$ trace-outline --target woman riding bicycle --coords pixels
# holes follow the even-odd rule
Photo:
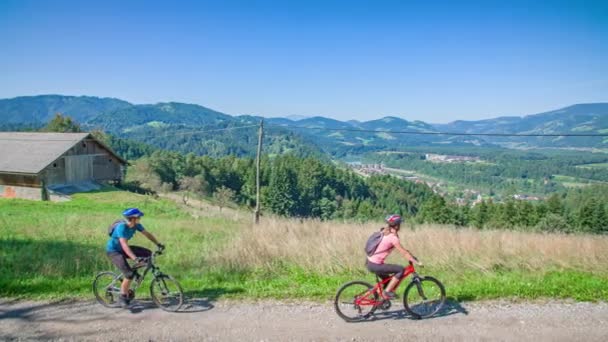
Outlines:
[[[388,299],[393,299],[396,297],[394,290],[404,274],[404,267],[396,264],[385,264],[384,262],[387,257],[395,248],[407,259],[411,262],[422,265],[414,256],[401,245],[398,233],[399,232],[402,219],[399,215],[389,215],[384,219],[388,226],[382,229],[383,235],[382,239],[376,249],[376,252],[367,258],[366,266],[369,271],[376,274],[383,279],[384,279],[392,274],[396,274],[388,284],[384,293]]]
[[[128,294],[131,282],[134,276],[133,270],[127,262],[127,258],[141,262],[150,257],[152,253],[149,249],[137,246],[129,246],[128,241],[135,235],[136,231],[140,232],[159,247],[164,248],[151,233],[147,232],[141,224],[139,219],[145,214],[136,208],[129,208],[124,211],[122,215],[126,218],[126,222],[122,222],[116,225],[111,233],[111,237],[106,246],[106,252],[112,263],[123,273],[124,277],[121,286],[119,301],[122,307],[127,307],[130,300]]]

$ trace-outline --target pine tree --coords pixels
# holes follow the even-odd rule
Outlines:
[[[578,226],[581,231],[593,231],[596,224],[596,220],[597,216],[596,213],[597,201],[593,198],[588,198],[583,204],[580,208],[577,215],[577,222]]]
[[[564,211],[564,206],[558,194],[554,194],[548,198],[546,202],[547,208],[549,212],[558,215],[563,215]]]
[[[471,222],[476,228],[483,229],[486,225],[489,219],[489,209],[488,205],[484,199],[480,203],[474,206],[470,213],[471,217]]]
[[[297,195],[297,184],[296,177],[293,171],[288,168],[283,160],[277,160],[272,168],[268,190],[266,200],[267,207],[273,212],[279,215],[286,216],[293,216],[297,211],[298,196]]]

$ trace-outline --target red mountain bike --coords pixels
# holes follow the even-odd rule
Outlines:
[[[391,302],[384,294],[385,287],[393,277],[388,277],[382,280],[376,275],[377,282],[374,286],[364,281],[354,281],[344,284],[337,292],[334,304],[337,314],[347,322],[354,322],[364,320],[370,317],[379,308],[383,310],[388,310],[391,306]],[[446,298],[445,289],[442,283],[438,280],[432,277],[418,275],[412,263],[404,268],[404,275],[401,280],[405,279],[408,275],[412,274],[412,278],[405,290],[403,296],[403,303],[406,311],[416,319],[427,318],[433,316],[443,307]],[[400,284],[398,283],[396,289]]]

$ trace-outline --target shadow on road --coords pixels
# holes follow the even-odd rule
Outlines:
[[[186,300],[183,307],[179,312],[196,312],[207,311],[213,308],[213,302],[227,294],[241,293],[245,290],[238,288],[229,289],[217,287],[215,288],[208,288],[201,290],[187,291],[185,294]]]
[[[441,310],[436,314],[428,319],[432,319],[449,316],[457,314],[461,314],[468,315],[468,310],[465,308],[457,301],[448,299],[445,303]],[[416,319],[407,313],[404,309],[396,310],[388,311],[390,310],[383,311],[379,309],[375,313],[371,320],[387,320],[391,319],[395,320],[400,319]]]
[[[29,306],[6,310],[4,309],[0,309],[0,320],[5,319],[21,319],[28,320],[32,319],[36,311],[39,311],[47,308],[65,305],[71,301],[56,301],[49,303]],[[1,304],[8,306],[20,302],[17,300],[12,300],[8,301],[3,301]]]
[[[205,288],[207,289],[200,290],[188,291],[184,292],[184,303],[180,309],[175,313],[185,313],[202,312],[210,310],[214,308],[213,302],[219,298],[227,294],[240,293],[244,290],[239,288],[234,289],[216,288]],[[132,313],[136,314],[149,309],[158,309],[157,305],[149,298],[143,299],[135,299],[132,303],[129,309]]]
[[[72,300],[60,300],[47,303],[30,305],[32,304],[19,305],[19,300],[7,301],[0,302],[0,321],[4,319],[17,319],[35,323],[46,322],[79,323],[85,323],[106,317],[106,313],[100,314],[89,315],[90,317],[84,318],[77,314],[84,312],[89,313],[90,307],[97,304],[91,303],[82,303]],[[75,311],[75,315],[67,317],[63,314],[67,310]],[[12,305],[17,306],[11,308]],[[5,305],[8,308],[4,309]]]

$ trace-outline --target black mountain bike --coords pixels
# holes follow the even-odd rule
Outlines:
[[[163,248],[159,248],[145,262],[136,264],[132,266],[135,274],[129,292],[129,296],[131,299],[135,297],[135,291],[139,288],[147,274],[151,271],[153,278],[150,287],[150,294],[154,303],[162,309],[166,311],[174,312],[180,309],[183,304],[184,298],[182,287],[174,278],[161,272],[159,268],[155,265],[155,258],[163,253]],[[120,286],[123,280],[123,275],[119,272],[106,271],[98,273],[93,282],[93,291],[96,298],[99,303],[107,307],[114,308],[119,307]],[[141,276],[138,271],[143,269],[143,273]]]

